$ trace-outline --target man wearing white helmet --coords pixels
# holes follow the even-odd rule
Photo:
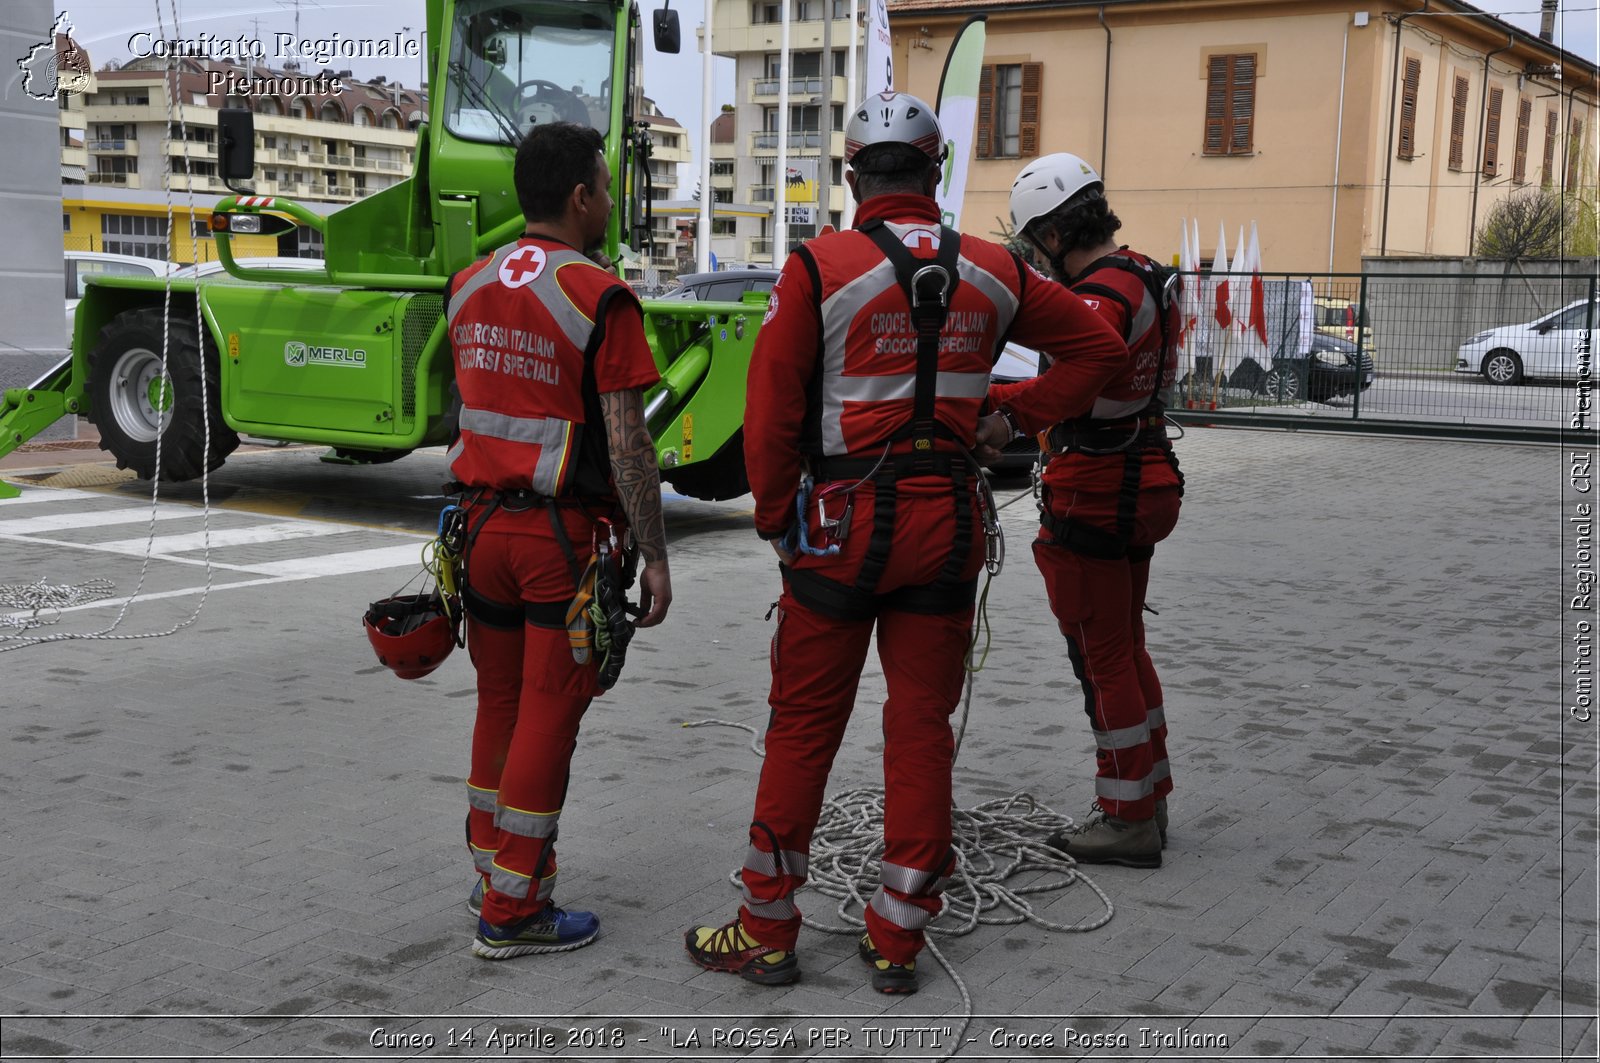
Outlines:
[[[1096,808],[1083,824],[1050,840],[1081,862],[1158,868],[1166,837],[1166,802],[1172,787],[1165,745],[1166,728],[1161,685],[1146,649],[1142,618],[1154,545],[1169,536],[1177,521],[1183,480],[1164,429],[1164,402],[1174,380],[1179,322],[1174,274],[1112,239],[1122,224],[1108,206],[1100,176],[1075,154],[1048,155],[1025,166],[1013,185],[1010,201],[1014,229],[1048,259],[1055,277],[1079,295],[1125,339],[1131,355],[1101,390],[1087,415],[1062,409],[1048,436],[1049,460],[1044,476],[1041,529],[1033,550],[1077,676],[1097,748]],[[991,398],[1002,405],[1027,384],[993,388]]]
[[[771,722],[742,875],[744,902],[732,923],[690,929],[685,943],[694,962],[762,984],[784,984],[800,977],[795,949],[801,918],[791,896],[806,880],[811,837],[874,630],[888,690],[883,716],[886,810],[881,884],[868,905],[859,951],[881,993],[915,991],[915,960],[944,883],[956,868],[950,825],[953,738],[949,718],[959,698],[978,573],[985,557],[979,479],[969,455],[993,364],[1008,335],[1049,352],[1057,361],[1012,415],[1043,427],[1045,408],[1081,414],[1127,358],[1124,343],[1080,300],[998,245],[943,228],[934,195],[945,140],[932,110],[915,96],[884,92],[857,106],[845,132],[848,182],[860,206],[855,229],[813,239],[787,258],[752,355],[745,422],[745,448],[758,534],[773,543],[784,581],[771,648]]]

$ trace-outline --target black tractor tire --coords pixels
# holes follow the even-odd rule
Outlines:
[[[99,343],[89,357],[87,389],[90,419],[99,431],[101,448],[113,455],[119,468],[130,469],[142,479],[191,480],[220,467],[239,443],[239,436],[223,423],[219,364],[214,346],[192,318],[174,315],[169,318],[165,390],[160,384],[164,313],[158,308],[123,311],[102,330]],[[160,438],[159,471],[157,467],[157,434]]]
[[[708,501],[721,501],[740,497],[750,492],[750,484],[746,472],[742,429],[739,429],[712,458],[684,466],[662,470],[662,478],[670,483],[674,489],[685,496]]]

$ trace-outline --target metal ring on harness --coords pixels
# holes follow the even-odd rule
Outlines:
[[[950,275],[945,268],[936,262],[922,267],[913,274],[912,281],[911,301],[913,310],[923,305],[924,295],[922,288],[923,277],[935,278],[940,284],[936,294],[937,303],[940,308],[948,306],[948,297],[951,287]]]

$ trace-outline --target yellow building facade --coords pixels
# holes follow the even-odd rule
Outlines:
[[[1320,0],[1033,0],[889,0],[898,87],[933,101],[953,35],[971,15],[986,15],[987,36],[979,135],[964,207],[963,228],[988,236],[1005,228],[1009,187],[1026,160],[1041,154],[1070,150],[1101,170],[1128,244],[1165,257],[1178,250],[1181,219],[1198,219],[1204,258],[1212,257],[1221,225],[1231,254],[1240,226],[1258,225],[1265,270],[1357,272],[1363,256],[1468,255],[1475,231],[1498,200],[1520,189],[1548,185],[1593,193],[1596,177],[1597,70],[1592,64],[1461,2],[1361,3]]]

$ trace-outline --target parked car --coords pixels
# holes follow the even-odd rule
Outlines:
[[[991,382],[996,384],[1016,382],[1038,376],[1044,367],[1040,353],[1016,344],[1008,343],[992,369]],[[1001,458],[992,468],[997,474],[1022,473],[1031,470],[1040,453],[1037,438],[1032,435],[1009,442],[1002,450]]]
[[[1229,378],[1228,387],[1244,389],[1281,402],[1327,402],[1332,399],[1349,397],[1370,388],[1376,377],[1375,361],[1367,351],[1358,352],[1355,343],[1317,332],[1313,336],[1311,350],[1301,358],[1277,358],[1267,370],[1248,358]]]
[[[1574,380],[1578,374],[1577,346],[1583,329],[1600,323],[1600,307],[1592,307],[1587,300],[1580,299],[1558,310],[1525,323],[1497,327],[1481,332],[1459,346],[1455,373],[1480,374],[1492,385],[1515,385],[1530,379]]]
[[[295,257],[245,257],[236,259],[236,264],[247,268],[316,271],[324,269],[325,263],[323,259]],[[175,278],[215,278],[226,273],[225,267],[221,261],[213,260],[174,268],[172,273]]]
[[[65,251],[64,256],[65,308],[68,333],[73,329],[76,306],[83,296],[88,278],[99,275],[165,276],[173,267],[163,260],[103,252],[83,251]]]
[[[779,274],[778,270],[754,268],[679,275],[679,285],[660,297],[664,299],[727,302],[739,302],[745,292],[770,292]]]
[[[1316,297],[1314,301],[1315,307],[1315,333],[1355,344],[1357,337],[1357,325],[1362,328],[1361,347],[1376,358],[1380,347],[1368,316],[1361,313],[1360,305],[1345,298],[1337,297]]]

